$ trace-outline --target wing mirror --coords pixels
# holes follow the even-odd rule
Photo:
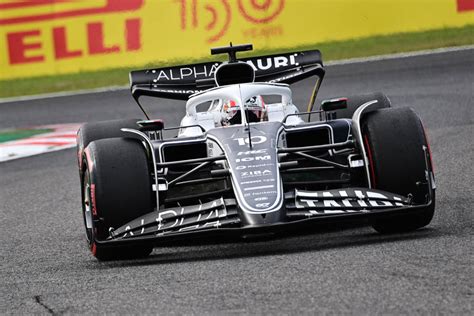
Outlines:
[[[347,108],[347,98],[338,98],[336,99],[331,99],[322,101],[321,105],[321,109],[326,112],[338,110]]]
[[[139,129],[142,131],[160,131],[164,129],[164,122],[161,120],[145,120],[141,121],[138,121],[137,123],[140,127]]]

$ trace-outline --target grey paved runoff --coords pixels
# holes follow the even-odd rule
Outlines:
[[[0,164],[1,257],[0,314],[99,314],[103,313],[122,314],[356,314],[473,314],[474,288],[473,232],[474,178],[473,114],[474,50],[367,63],[329,67],[319,98],[384,90],[395,106],[409,105],[417,111],[425,123],[431,141],[438,187],[435,219],[428,227],[415,232],[385,236],[377,234],[369,227],[354,227],[344,230],[320,229],[314,233],[280,239],[251,242],[210,243],[202,245],[157,248],[147,260],[98,263],[86,248],[80,208],[79,182],[74,150],[61,151]],[[0,104],[0,129],[54,123],[80,122],[127,117],[141,117],[127,90],[4,104]],[[185,110],[180,102],[156,101],[154,114],[165,118],[168,125],[176,123]],[[311,89],[311,80],[294,86],[294,101],[303,108]]]

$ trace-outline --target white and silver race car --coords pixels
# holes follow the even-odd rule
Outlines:
[[[228,53],[228,62],[216,62],[134,71],[130,75],[132,95],[146,116],[143,120],[131,119],[89,123],[82,126],[77,137],[78,160],[82,191],[82,208],[88,244],[95,258],[105,260],[147,256],[155,246],[171,244],[175,241],[226,235],[246,237],[268,235],[303,226],[310,228],[322,223],[359,220],[366,221],[381,233],[413,230],[428,225],[433,216],[435,203],[435,183],[429,147],[420,118],[409,108],[391,108],[389,99],[382,94],[340,97],[324,101],[317,110],[313,110],[313,104],[325,73],[320,52],[316,50],[238,59],[235,53],[252,49],[251,44],[211,49],[212,54]],[[165,127],[163,120],[150,118],[138,101],[142,95],[185,100],[186,114],[178,127]],[[316,83],[306,112],[299,112],[293,101],[289,84],[309,77],[316,76]]]

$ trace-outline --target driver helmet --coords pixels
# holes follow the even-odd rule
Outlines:
[[[248,122],[259,122],[265,119],[265,111],[266,113],[265,104],[263,98],[259,95],[247,99],[244,105]],[[226,100],[223,105],[224,121],[230,125],[237,124],[241,124],[241,114],[240,107],[235,100]]]

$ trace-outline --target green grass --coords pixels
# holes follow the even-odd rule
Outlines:
[[[0,131],[0,143],[26,138],[36,135],[54,131],[51,129],[15,129],[13,130],[8,130]]]
[[[474,44],[474,24],[458,28],[448,28],[412,33],[403,33],[341,41],[326,42],[283,49],[261,50],[256,50],[251,53],[244,54],[240,56],[249,56],[318,48],[322,51],[324,61],[405,52],[453,46],[470,45]],[[129,67],[71,74],[8,80],[0,80],[0,97],[7,97],[64,91],[95,88],[116,85],[126,85],[128,81],[128,74],[130,70],[144,68],[165,66],[164,62],[157,62],[137,67]],[[215,60],[215,56],[209,58],[189,60],[174,60],[165,65],[173,65]]]

